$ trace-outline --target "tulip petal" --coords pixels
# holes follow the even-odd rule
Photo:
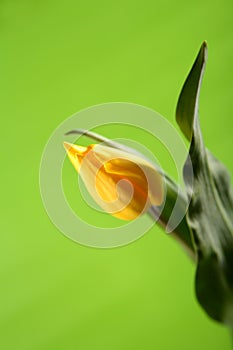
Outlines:
[[[143,189],[148,192],[149,198],[152,205],[156,205],[158,206],[162,204],[164,196],[163,181],[161,174],[149,164],[145,161],[141,162],[140,166],[128,160],[124,159],[112,159],[111,161],[106,163],[105,166],[106,171],[112,174],[117,174],[122,176],[127,177],[137,185]]]

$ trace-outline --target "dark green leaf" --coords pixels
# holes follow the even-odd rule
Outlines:
[[[176,114],[177,122],[185,136],[190,142],[189,156],[184,167],[184,178],[188,194],[191,201],[189,207],[187,214],[187,220],[192,232],[197,255],[196,290],[196,294],[200,303],[207,313],[214,319],[224,323],[233,327],[233,197],[229,174],[226,168],[205,148],[199,124],[198,111],[199,93],[207,55],[207,46],[204,41],[196,60],[182,89],[178,102]]]

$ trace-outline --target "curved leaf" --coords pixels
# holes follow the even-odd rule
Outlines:
[[[207,56],[207,46],[204,41],[194,64],[182,89],[178,102],[176,113],[176,120],[185,136],[190,142],[189,156],[185,164],[183,173],[187,191],[191,200],[187,214],[187,220],[192,232],[197,255],[196,290],[196,294],[199,302],[208,314],[214,319],[224,323],[233,327],[233,196],[230,181],[230,176],[226,168],[205,148],[199,124],[198,111],[199,93]],[[194,179],[190,176],[193,169]]]

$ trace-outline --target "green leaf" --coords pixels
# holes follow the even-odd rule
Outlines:
[[[195,62],[182,89],[178,102],[176,113],[176,120],[185,136],[190,142],[189,155],[184,166],[183,174],[190,203],[187,214],[187,220],[192,232],[197,255],[196,285],[195,286],[197,299],[209,316],[216,320],[233,327],[233,196],[229,174],[226,168],[205,148],[200,128],[198,114],[199,93],[207,57],[207,44],[204,42],[199,52]]]

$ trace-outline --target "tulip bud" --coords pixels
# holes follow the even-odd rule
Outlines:
[[[69,158],[74,167],[81,177],[86,187],[90,194],[101,208],[112,215],[123,220],[133,220],[148,210],[153,205],[160,206],[163,202],[164,197],[163,180],[162,175],[158,172],[156,168],[146,160],[141,157],[122,150],[117,149],[100,144],[91,145],[87,147],[79,146],[64,142],[64,146],[67,152]]]

